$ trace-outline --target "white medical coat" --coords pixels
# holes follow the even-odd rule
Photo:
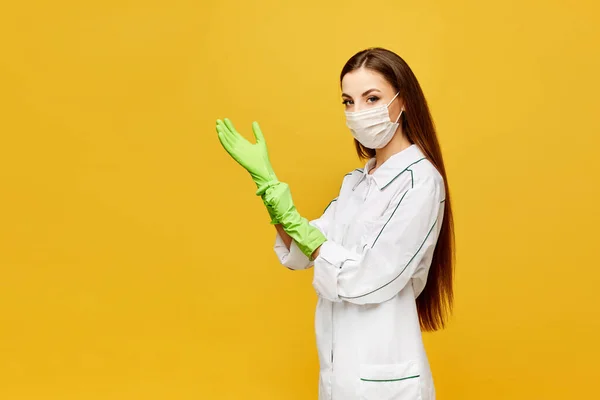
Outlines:
[[[289,251],[280,237],[276,236],[275,251],[284,266],[296,270],[314,266],[313,285],[318,295],[315,323],[317,344],[320,365],[319,400],[434,400],[435,396],[433,381],[421,334],[415,299],[424,288],[443,218],[445,195],[443,178],[417,145],[413,144],[385,161],[372,175],[367,173],[374,164],[376,159],[369,160],[364,169],[358,169],[345,175],[338,197],[331,202],[320,218],[310,222],[328,238],[313,263],[292,242]]]

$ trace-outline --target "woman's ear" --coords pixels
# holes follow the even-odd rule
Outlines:
[[[399,102],[401,110],[404,112],[405,110],[405,102],[404,98],[400,97],[398,97]]]

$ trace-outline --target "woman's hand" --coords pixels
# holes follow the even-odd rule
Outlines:
[[[250,174],[257,187],[257,195],[262,195],[268,187],[278,182],[277,178],[272,168],[269,158],[266,143],[263,135],[257,122],[253,122],[252,129],[257,143],[252,144],[238,133],[229,119],[222,121],[217,119],[216,126],[219,140],[224,148],[236,162],[246,169]]]
[[[311,257],[319,246],[326,240],[323,234],[298,213],[294,205],[288,185],[278,180],[271,166],[265,141],[258,123],[254,122],[252,126],[256,140],[256,144],[251,144],[236,131],[230,120],[223,121],[217,119],[216,128],[220,142],[225,149],[231,156],[235,160],[250,173],[258,188],[256,194],[261,196],[274,224],[280,224],[290,238],[296,241],[300,249],[307,257]]]

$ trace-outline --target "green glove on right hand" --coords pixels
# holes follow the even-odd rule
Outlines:
[[[229,119],[222,121],[217,119],[216,128],[219,139],[222,145],[234,160],[248,171],[257,186],[257,195],[262,195],[268,186],[278,181],[270,162],[265,140],[261,130],[257,122],[253,122],[252,128],[256,141],[255,145],[251,143],[238,133]]]
[[[319,229],[311,225],[307,219],[300,216],[293,202],[289,186],[285,183],[279,182],[267,188],[265,192],[262,196],[263,200],[269,211],[279,222],[290,237],[292,237],[300,249],[308,258],[312,260],[312,255],[316,249],[324,243],[326,239]]]
[[[271,218],[271,223],[280,223],[285,231],[294,240],[305,255],[310,259],[314,252],[326,239],[318,229],[309,224],[308,220],[300,216],[293,203],[290,191],[287,184],[279,182],[271,166],[265,141],[259,126],[255,121],[252,126],[257,143],[252,144],[240,135],[235,129],[230,120],[225,119],[225,121],[217,120],[216,128],[220,142],[227,152],[243,167],[248,171],[258,188],[256,194],[261,196]]]
[[[261,130],[257,122],[252,123],[252,129],[257,143],[252,144],[238,133],[230,120],[226,118],[224,121],[217,119],[216,128],[219,139],[222,145],[234,160],[248,171],[257,186],[257,195],[261,195],[269,185],[278,181],[270,163],[265,140]],[[269,208],[267,207],[271,220],[271,224],[275,224],[279,223]]]

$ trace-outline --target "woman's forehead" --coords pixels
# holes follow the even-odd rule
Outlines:
[[[375,88],[384,91],[392,88],[382,75],[375,71],[363,68],[361,68],[346,74],[342,80],[342,91],[352,96],[356,95],[360,96],[364,91]]]

